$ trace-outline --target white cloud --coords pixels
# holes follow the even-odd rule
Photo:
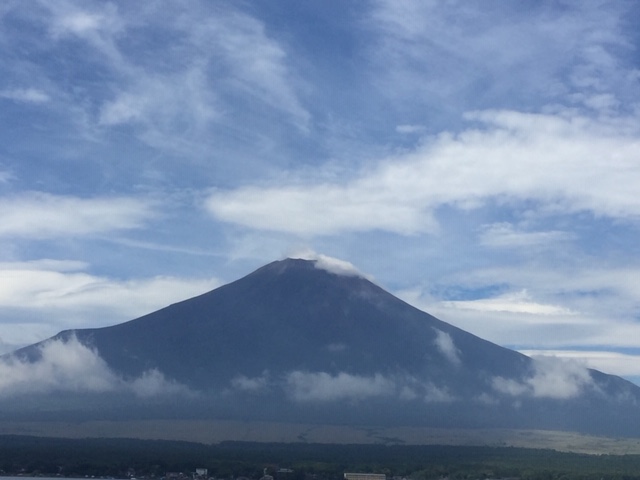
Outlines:
[[[144,398],[172,395],[179,395],[183,397],[190,397],[196,395],[189,388],[173,380],[168,380],[158,369],[152,369],[144,372],[140,377],[125,382],[125,389],[133,392],[136,396]]]
[[[137,78],[128,88],[115,94],[114,98],[104,103],[100,111],[99,123],[104,126],[113,126],[123,124],[140,124],[146,128],[143,138],[150,143],[161,147],[168,140],[162,136],[171,136],[172,132],[176,134],[198,134],[218,117],[215,95],[210,91],[207,84],[206,73],[201,65],[193,65],[183,71],[161,75],[148,72],[136,76]]]
[[[438,207],[448,205],[464,209],[475,208],[491,200],[499,199],[503,202],[530,201],[537,203],[539,214],[569,214],[585,212],[613,218],[632,219],[640,216],[640,200],[636,194],[636,186],[640,180],[640,166],[637,161],[639,121],[634,118],[614,120],[596,120],[566,112],[554,114],[529,114],[512,111],[485,111],[468,114],[467,118],[482,125],[483,129],[469,129],[456,136],[444,133],[418,148],[415,152],[382,161],[378,166],[342,183],[285,184],[265,187],[248,186],[230,191],[215,191],[205,205],[215,218],[257,229],[281,231],[303,235],[327,235],[358,231],[384,230],[405,235],[438,230],[433,216]],[[520,235],[521,242],[527,237]]]
[[[217,219],[259,229],[285,232],[301,235],[328,235],[354,231],[387,230],[405,234],[415,233],[417,226],[421,229],[435,230],[435,225],[430,214],[422,212],[408,201],[392,192],[363,185],[345,186],[326,184],[302,186],[282,186],[270,188],[244,187],[233,191],[218,191],[212,194],[206,203],[207,208]]]
[[[33,260],[21,262],[0,262],[0,271],[8,270],[9,271],[49,271],[66,272],[83,270],[89,266],[86,262],[71,260],[45,259],[39,259],[37,260]]]
[[[416,125],[405,124],[401,125],[397,125],[396,128],[396,132],[403,134],[413,134],[424,133],[426,129],[427,128],[423,125]]]
[[[323,402],[341,400],[357,400],[394,394],[396,386],[395,382],[379,374],[368,376],[353,375],[343,372],[334,375],[324,372],[307,372],[295,371],[288,374],[286,378],[287,385],[293,399],[297,401],[318,401]]]
[[[355,264],[374,272],[381,281],[399,288],[422,281],[460,292],[502,292],[472,301],[422,303],[431,313],[499,344],[553,348],[599,344],[637,346],[639,275],[632,244],[639,214],[638,117],[620,113],[637,111],[638,72],[629,55],[638,40],[626,35],[622,3],[577,2],[559,9],[549,3],[526,9],[513,5],[495,10],[464,2],[373,1],[357,11],[358,25],[340,24],[350,48],[347,71],[314,60],[317,49],[292,25],[275,25],[262,8],[194,2],[92,3],[62,0],[3,4],[1,41],[6,50],[25,54],[4,59],[5,80],[0,95],[13,110],[47,106],[47,115],[7,130],[7,149],[25,156],[3,159],[13,177],[0,172],[0,184],[9,190],[50,180],[64,188],[117,192],[120,186],[154,182],[216,184],[207,206],[213,217],[249,228],[204,227],[215,232],[217,253],[225,246],[232,263],[244,255],[260,261],[277,258],[288,244],[313,241],[325,251],[342,252]],[[125,270],[115,263],[98,276],[81,266],[4,266],[3,288],[18,300],[4,298],[2,335],[11,346],[23,337],[13,310],[34,301],[25,330],[40,335],[50,314],[49,330],[97,318],[119,320],[157,306],[162,293],[199,281],[159,279],[115,280]],[[88,260],[93,253],[80,237],[145,226],[160,211],[145,200],[106,207],[94,199],[28,194],[4,197],[0,215],[3,258],[37,258],[52,238],[57,252],[69,237]],[[191,239],[202,238],[200,220],[186,214],[169,229]],[[471,226],[454,225],[467,241],[451,241],[451,217],[464,217]],[[272,134],[280,117],[285,117],[286,138]],[[493,106],[506,109],[473,112],[460,124],[460,112]],[[83,125],[90,132],[92,143],[75,142]],[[145,232],[137,231],[138,245],[155,248]],[[149,248],[137,261],[163,262]],[[277,177],[273,169],[286,165],[301,168]],[[74,83],[58,68],[63,65],[74,71]],[[508,263],[513,267],[482,270],[482,266]],[[366,117],[375,111],[386,111],[371,123]],[[11,146],[13,128],[23,143]],[[610,218],[615,225],[599,238]],[[29,145],[30,134],[45,137]],[[297,75],[307,73],[311,88]],[[334,95],[345,84],[354,89]],[[172,155],[180,159],[167,170]]]
[[[5,264],[5,268],[0,271],[0,284],[2,285],[0,297],[0,307],[6,307],[30,309],[49,309],[104,308],[104,312],[116,310],[128,311],[135,310],[156,304],[160,301],[168,302],[179,298],[184,299],[183,295],[196,291],[203,293],[203,289],[219,285],[216,280],[195,280],[189,281],[168,277],[157,277],[149,279],[118,281],[96,276],[83,272],[60,271],[39,269],[12,269],[10,264]],[[109,304],[119,304],[124,306],[113,308]]]
[[[346,351],[348,348],[347,344],[341,343],[331,343],[326,346],[327,350],[332,353],[338,353]]]
[[[85,35],[89,32],[99,30],[104,23],[105,19],[104,15],[99,15],[82,12],[76,12],[59,18],[54,32],[58,35],[69,33],[80,35]]]
[[[375,34],[368,54],[374,67],[370,74],[379,87],[379,92],[396,100],[432,106],[433,110],[458,110],[470,104],[515,102],[538,103],[553,103],[576,91],[587,91],[596,94],[614,91],[633,102],[638,90],[630,74],[634,66],[619,60],[620,53],[633,51],[633,43],[626,38],[622,18],[627,14],[628,6],[585,2],[565,4],[561,10],[550,4],[539,4],[523,10],[512,4],[498,10],[474,3],[379,0],[373,3],[373,9],[365,24]]]
[[[193,43],[199,46],[207,46],[214,57],[222,60],[231,68],[235,85],[242,93],[251,95],[259,101],[286,112],[293,118],[304,131],[311,116],[301,104],[295,91],[295,81],[285,47],[269,36],[263,23],[257,19],[238,11],[218,10],[214,16],[210,16],[206,21],[190,18],[181,25],[184,30],[190,33]]]
[[[443,306],[451,308],[460,309],[473,310],[485,312],[505,312],[530,314],[539,316],[560,315],[576,315],[577,313],[561,306],[544,304],[532,301],[531,297],[525,289],[518,292],[512,292],[501,295],[497,297],[474,300],[456,301],[448,301],[442,302]],[[534,321],[541,321],[537,319]]]
[[[570,262],[548,264],[539,260],[511,265],[472,269],[440,276],[433,283],[396,293],[405,301],[449,323],[495,343],[520,349],[582,349],[593,350],[605,348],[635,348],[640,337],[640,325],[637,321],[640,288],[635,280],[640,274],[632,262],[624,267],[609,266],[604,262],[593,264],[594,260],[576,255]],[[492,291],[510,289],[507,293],[487,295],[473,300],[442,301],[449,291],[460,292],[476,296],[478,292]]]
[[[586,388],[596,388],[589,370],[581,363],[553,357],[537,357],[533,359],[534,371],[530,377],[522,380],[507,379],[502,377],[493,378],[492,386],[496,391],[513,396],[532,396],[538,398],[565,399],[576,397]]]
[[[155,214],[152,201],[127,197],[104,197],[84,198],[55,195],[39,192],[29,192],[13,196],[4,197],[0,205],[0,236],[43,238],[50,238],[94,234],[141,227]]]
[[[275,387],[282,389],[295,402],[333,402],[347,400],[353,402],[376,397],[387,397],[405,401],[413,401],[420,400],[426,403],[441,403],[457,401],[456,397],[447,386],[439,386],[429,381],[421,381],[412,376],[402,375],[384,375],[380,373],[368,375],[361,375],[342,372],[335,374],[330,374],[326,372],[309,372],[296,370],[288,372],[277,379],[272,378],[267,371],[257,377],[249,377],[242,375],[238,375],[231,380],[231,391],[256,394],[260,394]]]
[[[89,5],[71,0],[66,0],[58,2],[38,2],[49,14],[49,18],[47,18],[49,34],[52,39],[57,41],[70,38],[81,40],[92,46],[106,60],[114,65],[120,66],[124,65],[123,58],[118,48],[117,39],[125,32],[126,24],[119,12],[116,5],[112,3],[96,4]]]
[[[0,394],[4,397],[17,394],[32,393],[42,393],[56,390],[82,392],[101,392],[112,391],[119,383],[118,378],[111,372],[106,364],[95,351],[90,350],[72,337],[68,342],[58,341],[49,341],[41,347],[42,359],[32,363],[12,357],[0,361]]]
[[[104,43],[110,42],[112,37],[123,30],[124,23],[115,5],[110,3],[99,5],[95,4],[89,5],[65,0],[54,4],[47,2],[40,2],[42,6],[49,10],[51,15],[50,28],[50,33],[54,39],[67,36],[76,36],[97,43],[99,39]]]
[[[259,392],[265,390],[269,385],[270,381],[269,377],[269,373],[265,371],[258,377],[248,377],[243,375],[239,375],[235,377],[231,380],[231,385],[233,389],[238,390],[245,392]]]
[[[582,390],[593,385],[593,381],[587,368],[582,364],[577,362],[548,357],[534,358],[535,373],[526,383],[532,388],[534,397],[559,398],[571,398],[580,394]]]
[[[457,365],[461,364],[461,354],[460,350],[456,347],[451,336],[447,333],[440,330],[434,328],[436,333],[436,337],[434,343],[438,349],[452,364]]]
[[[41,9],[14,8],[26,22],[46,23],[50,44],[43,48],[47,55],[67,53],[63,45],[73,43],[88,62],[76,62],[79,68],[97,69],[101,80],[85,82],[83,77],[71,91],[66,82],[60,83],[56,97],[65,102],[58,105],[67,117],[72,116],[76,127],[93,139],[106,140],[111,129],[126,125],[131,127],[130,134],[119,138],[134,138],[161,152],[180,156],[181,161],[210,161],[214,150],[220,155],[232,141],[229,134],[267,141],[261,132],[247,130],[247,119],[258,121],[259,116],[250,113],[253,108],[269,111],[268,121],[272,127],[273,113],[283,118],[288,131],[292,123],[299,133],[307,133],[311,115],[303,105],[299,93],[305,86],[289,56],[290,46],[273,36],[263,21],[251,15],[252,11],[235,4],[213,4],[206,2],[193,2],[188,7],[178,1],[150,1],[143,4],[92,3],[65,0],[58,2],[38,2]],[[43,77],[51,77],[51,90],[55,91],[56,72],[47,71],[49,66],[30,64],[29,68]]]
[[[188,279],[173,277],[162,277],[122,280],[97,276],[81,270],[87,266],[83,262],[52,260],[44,260],[29,262],[5,262],[0,265],[0,310],[6,318],[16,317],[22,319],[2,325],[2,336],[8,344],[17,345],[39,341],[64,329],[80,327],[100,327],[131,319],[166,306],[170,303],[184,300],[220,286],[220,281],[212,278],[202,279]],[[46,318],[42,318],[42,310],[47,312]]]
[[[516,248],[540,246],[549,248],[559,242],[568,241],[575,238],[571,233],[560,231],[525,231],[517,229],[511,224],[504,222],[484,226],[480,239],[481,244],[487,246],[495,248]]]
[[[19,88],[21,89],[0,90],[0,98],[3,98],[20,102],[35,104],[42,104],[48,102],[51,98],[44,91],[34,88]]]
[[[97,352],[80,343],[74,336],[67,340],[50,340],[40,346],[41,358],[33,362],[10,356],[0,360],[0,398],[26,394],[43,394],[55,392],[95,393],[116,392],[129,392],[145,397],[181,393],[188,394],[188,388],[168,380],[157,370],[147,371],[140,377],[128,382],[117,376],[107,365]]]
[[[320,254],[308,249],[307,249],[290,254],[289,257],[295,259],[301,259],[313,261],[315,268],[323,270],[337,275],[365,277],[353,264],[347,261],[321,254]]]
[[[5,184],[9,182],[10,180],[14,179],[14,175],[11,172],[5,171],[0,170],[0,184]]]
[[[448,388],[444,387],[439,387],[431,383],[427,383],[425,387],[424,401],[427,403],[449,403],[455,401],[456,397],[450,392]]]
[[[530,387],[524,383],[517,380],[504,378],[505,377],[496,377],[492,379],[492,385],[493,389],[500,393],[507,394],[513,396],[519,396],[530,393]]]
[[[640,377],[640,355],[612,351],[578,350],[559,350],[531,349],[519,351],[528,356],[542,357],[547,356],[573,360],[585,365],[590,368],[611,374],[626,377]]]

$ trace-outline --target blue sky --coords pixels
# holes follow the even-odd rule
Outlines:
[[[446,321],[499,344],[533,354],[556,354],[638,381],[640,377],[640,105],[640,4],[632,1],[479,1],[281,1],[275,2],[173,1],[119,2],[7,0],[0,10],[0,352],[39,341],[65,329],[108,325],[124,321],[239,278],[267,262],[311,251],[348,261],[391,292]]]

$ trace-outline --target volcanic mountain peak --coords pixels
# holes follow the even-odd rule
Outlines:
[[[109,327],[63,332],[52,340],[26,348],[5,360],[4,367],[15,377],[18,369],[26,379],[4,392],[24,392],[12,412],[48,411],[91,417],[108,402],[111,415],[205,418],[245,418],[327,423],[532,428],[640,434],[640,388],[626,381],[576,365],[550,360],[535,360],[479,338],[415,308],[378,287],[349,266],[325,259],[288,259],[270,263],[243,278],[212,291],[130,321]],[[32,389],[37,374],[44,385],[64,393],[65,402],[53,405],[50,397],[32,395],[48,388]],[[41,372],[52,372],[53,380]]]
[[[354,276],[365,278],[369,278],[358,270],[354,265],[349,262],[332,257],[308,251],[282,260],[273,262],[263,268],[271,266],[283,270],[290,268],[309,268],[310,265],[317,269],[323,270],[337,275]]]

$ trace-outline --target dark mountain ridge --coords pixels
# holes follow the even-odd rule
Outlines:
[[[55,409],[56,414],[101,415],[185,418],[229,418],[327,423],[332,424],[422,425],[449,427],[488,427],[554,429],[633,436],[640,435],[640,388],[618,377],[591,370],[535,360],[472,335],[415,308],[358,275],[331,273],[313,261],[289,259],[266,265],[246,277],[199,296],[116,326],[62,332],[48,341],[16,351],[11,358],[33,363],[42,360],[43,346],[52,341],[69,342],[74,339],[95,351],[117,377],[132,383],[154,371],[173,386],[184,387],[185,394],[139,398],[113,392],[100,393],[59,392],[66,399]],[[37,412],[47,411],[47,402],[29,399]]]

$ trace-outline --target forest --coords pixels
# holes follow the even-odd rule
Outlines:
[[[640,479],[640,455],[594,455],[560,452],[552,450],[503,447],[375,445],[304,444],[226,442],[214,445],[185,442],[120,439],[61,439],[20,436],[0,436],[0,471],[2,475],[135,478],[162,478],[169,472],[179,472],[190,477],[197,468],[207,468],[209,478],[230,479],[241,477],[258,480],[265,471],[277,480],[340,480],[346,471],[384,473],[389,478],[420,480],[437,479],[482,479],[517,478],[534,480],[611,479],[629,480]]]

